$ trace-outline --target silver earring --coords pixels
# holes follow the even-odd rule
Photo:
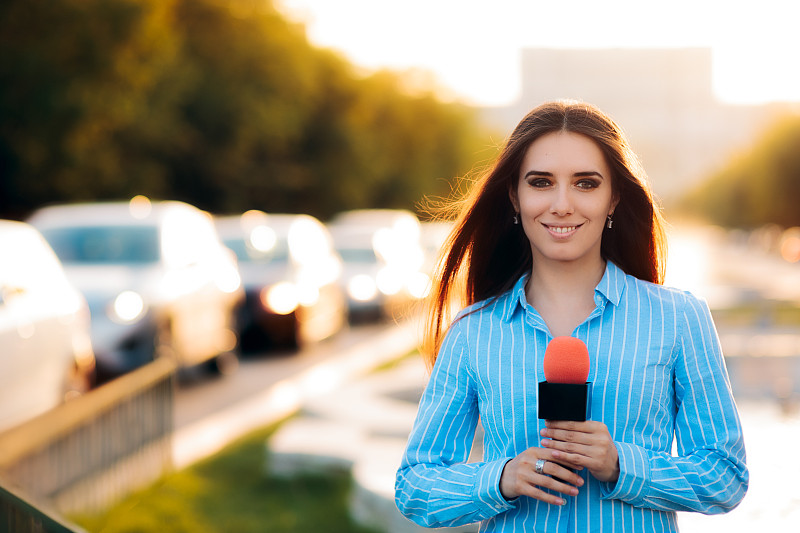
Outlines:
[[[519,223],[519,214],[517,213],[515,213],[513,219],[513,223],[516,225],[520,224]]]
[[[610,229],[611,229],[613,224],[612,215],[608,215],[607,218],[607,228]]]

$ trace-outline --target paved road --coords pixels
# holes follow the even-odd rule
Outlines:
[[[354,328],[320,344],[296,354],[277,354],[244,360],[237,372],[230,376],[214,379],[206,377],[186,381],[177,388],[174,413],[176,425],[172,441],[174,466],[181,468],[218,451],[235,439],[249,432],[280,421],[299,410],[306,401],[357,380],[382,365],[394,361],[417,347],[417,323],[409,321],[398,324],[386,324]]]
[[[353,347],[391,328],[394,324],[384,323],[354,326],[326,340],[297,352],[269,352],[244,356],[240,361],[240,366],[234,374],[221,377],[213,376],[198,370],[191,371],[182,375],[176,394],[174,423],[177,429],[212,415],[263,392],[280,381],[290,377],[324,361],[334,359]]]

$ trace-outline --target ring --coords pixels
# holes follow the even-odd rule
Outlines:
[[[544,459],[538,459],[535,464],[535,472],[538,474],[544,474],[543,470],[545,465],[547,461]]]

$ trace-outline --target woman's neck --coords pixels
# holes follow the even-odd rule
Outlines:
[[[598,257],[598,261],[591,264],[584,262],[535,262],[526,289],[527,301],[541,314],[554,336],[570,335],[574,329],[588,317],[594,309],[594,290],[605,273],[605,261]]]

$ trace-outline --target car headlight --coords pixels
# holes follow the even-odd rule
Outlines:
[[[146,308],[143,298],[138,293],[129,290],[122,292],[115,297],[107,312],[112,321],[122,324],[129,324],[137,321],[145,314]]]
[[[285,315],[294,311],[299,306],[299,296],[298,291],[294,284],[287,282],[281,282],[268,288],[263,289],[261,293],[261,301],[265,308],[277,314]]]
[[[375,281],[371,276],[364,274],[358,274],[350,279],[347,285],[347,291],[350,297],[354,300],[364,302],[372,300],[377,296],[378,292],[377,286]]]
[[[422,272],[417,272],[409,277],[407,284],[407,288],[410,294],[416,299],[421,299],[427,297],[431,289],[431,280],[429,276]]]
[[[390,296],[397,294],[402,290],[404,283],[402,272],[391,267],[383,267],[378,273],[376,281],[378,289],[385,295]]]

